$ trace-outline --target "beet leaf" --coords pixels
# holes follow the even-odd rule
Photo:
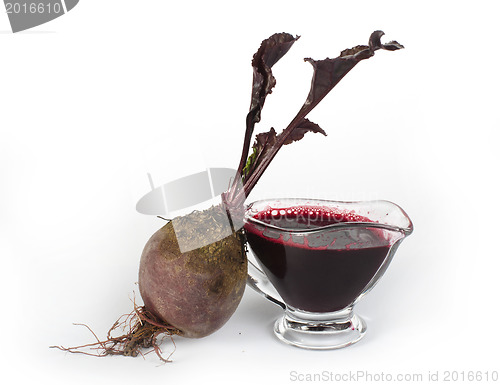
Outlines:
[[[326,134],[320,126],[308,120],[306,116],[340,81],[358,63],[373,56],[378,49],[393,51],[405,48],[395,40],[385,44],[381,44],[382,31],[375,31],[370,36],[368,45],[359,45],[352,48],[343,50],[339,56],[333,59],[315,60],[309,58],[303,59],[313,65],[313,74],[310,91],[305,102],[295,117],[278,136],[273,128],[267,132],[256,135],[252,154],[248,156],[251,138],[253,134],[255,124],[260,121],[261,113],[267,95],[271,93],[276,81],[271,71],[271,67],[289,50],[291,46],[298,38],[288,34],[276,34],[263,41],[252,62],[254,72],[251,107],[246,120],[246,132],[242,156],[236,177],[243,179],[243,188],[238,188],[236,182],[224,197],[227,204],[234,208],[242,204],[269,165],[272,160],[282,146],[302,139],[307,132]]]
[[[251,100],[250,108],[246,118],[246,129],[242,153],[239,166],[236,174],[243,178],[245,174],[244,169],[248,162],[247,159],[254,130],[255,124],[259,122],[261,118],[261,114],[267,95],[271,94],[273,89],[276,84],[276,80],[272,73],[271,67],[278,62],[289,50],[292,46],[299,38],[299,36],[294,37],[290,34],[286,33],[277,33],[264,40],[256,53],[254,54],[252,62],[253,72],[253,78]],[[236,192],[238,182],[236,179],[230,191],[230,196]]]

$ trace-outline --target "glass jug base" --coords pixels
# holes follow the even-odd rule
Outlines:
[[[312,320],[309,313],[307,318],[301,318],[296,310],[292,316],[287,312],[274,323],[274,333],[280,340],[286,343],[300,348],[320,350],[337,349],[349,346],[359,341],[366,334],[366,323],[362,318],[350,312],[349,317],[333,320],[327,320],[323,319],[319,321]]]

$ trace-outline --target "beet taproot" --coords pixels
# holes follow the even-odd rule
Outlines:
[[[247,262],[241,232],[236,232],[215,242],[205,241],[208,233],[211,240],[221,229],[217,222],[226,214],[220,205],[202,212],[196,211],[183,217],[175,218],[160,229],[149,239],[142,254],[139,271],[139,289],[146,308],[157,317],[179,330],[179,334],[185,337],[197,338],[206,336],[221,328],[236,310],[244,292],[247,274]],[[190,238],[186,241],[205,245],[190,251],[182,253],[178,244],[178,236]]]

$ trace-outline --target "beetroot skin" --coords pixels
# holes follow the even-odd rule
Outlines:
[[[179,330],[180,335],[191,338],[199,338],[209,335],[224,325],[237,308],[244,292],[247,274],[247,261],[240,232],[235,233],[221,240],[185,253],[181,253],[178,245],[174,226],[170,222],[155,233],[146,244],[140,261],[139,278],[139,289],[146,309],[163,321]],[[178,219],[181,223],[176,223],[177,237],[180,228],[193,237],[199,237],[203,232],[203,227],[209,227],[213,235],[213,221],[206,219],[216,217],[220,213],[221,207],[217,206],[206,212],[196,212]],[[189,217],[197,219],[190,222]]]

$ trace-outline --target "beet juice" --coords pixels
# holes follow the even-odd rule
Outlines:
[[[330,207],[312,206],[294,206],[296,207],[269,208],[256,214],[245,225],[245,231],[249,245],[267,276],[287,304],[297,309],[310,312],[331,312],[340,310],[352,304],[374,276],[383,263],[391,246],[390,236],[382,229],[370,227],[371,220],[350,211],[337,210]],[[348,223],[354,224],[350,226],[344,226]]]

